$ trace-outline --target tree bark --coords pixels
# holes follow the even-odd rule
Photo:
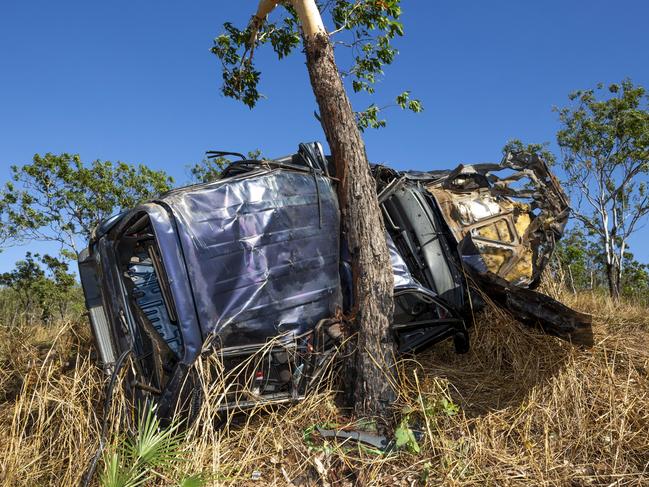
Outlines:
[[[349,363],[353,369],[352,380],[347,383],[354,401],[354,412],[357,417],[374,417],[388,419],[391,407],[396,397],[396,384],[394,363],[395,351],[394,341],[390,328],[393,310],[393,275],[385,235],[385,230],[376,192],[376,184],[371,174],[363,141],[356,123],[356,119],[342,82],[335,60],[333,47],[326,32],[315,0],[290,0],[300,19],[311,85],[320,110],[321,122],[335,163],[343,228],[352,257],[355,302],[352,327],[355,339],[356,350]],[[276,4],[278,0],[261,0],[257,14],[252,20],[260,24]],[[258,25],[254,25],[253,36]]]
[[[342,216],[342,224],[352,256],[354,282],[357,341],[353,387],[354,407],[356,415],[386,417],[395,398],[394,357],[394,344],[390,328],[393,310],[393,276],[386,242],[384,225],[377,198],[375,182],[371,174],[364,146],[351,105],[346,94],[335,62],[333,48],[326,33],[321,32],[304,39],[308,69],[312,86],[320,111],[322,123],[331,151],[339,180],[338,190]]]
[[[615,300],[619,299],[620,295],[620,282],[618,278],[618,271],[617,266],[611,263],[607,263],[606,267],[607,273],[607,278],[610,296]]]

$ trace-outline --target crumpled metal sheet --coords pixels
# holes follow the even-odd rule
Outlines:
[[[394,287],[395,291],[404,290],[414,290],[426,293],[432,293],[429,289],[425,288],[414,279],[403,258],[399,253],[394,242],[388,233],[386,233],[386,239],[394,277]]]
[[[538,285],[542,273],[552,253],[556,241],[563,233],[570,212],[568,199],[558,182],[542,159],[536,155],[510,153],[498,164],[462,165],[440,178],[427,183],[426,188],[435,198],[456,241],[464,262],[479,272],[491,272],[515,285],[532,288]],[[508,176],[498,176],[504,172],[509,172]]]
[[[451,244],[457,248],[462,267],[470,278],[470,284],[499,306],[511,312],[514,317],[527,324],[538,325],[546,332],[577,344],[589,346],[593,344],[592,317],[569,308],[549,297],[534,291],[551,256],[556,242],[562,236],[570,211],[568,199],[556,178],[542,159],[536,155],[523,153],[510,153],[499,163],[460,165],[456,169],[425,172],[400,172],[384,166],[375,166],[373,169],[380,195],[388,191],[398,181],[425,187],[432,196],[448,227]]]
[[[303,172],[280,170],[261,170],[255,173],[216,182],[209,185],[170,193],[163,200],[175,217],[202,332],[204,336],[213,335],[223,347],[259,344],[270,338],[284,333],[295,336],[313,328],[319,320],[334,315],[342,305],[339,270],[339,210],[333,182],[324,176]]]

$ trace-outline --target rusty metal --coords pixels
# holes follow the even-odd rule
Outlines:
[[[557,239],[561,237],[569,216],[569,204],[566,195],[544,161],[536,155],[510,153],[498,164],[461,165],[446,175],[425,185],[427,190],[432,194],[440,209],[457,244],[464,263],[469,265],[479,272],[491,272],[511,283],[525,287],[534,288],[539,282],[541,274],[549,259]],[[507,170],[514,172],[506,177],[500,177],[496,174]],[[522,184],[518,189],[513,185]]]

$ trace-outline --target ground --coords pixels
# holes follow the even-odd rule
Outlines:
[[[478,316],[469,354],[456,356],[448,342],[417,356],[405,359],[400,365],[402,386],[397,411],[415,433],[417,441],[387,455],[353,446],[325,443],[312,429],[316,424],[340,425],[345,422],[329,388],[300,404],[238,417],[214,429],[210,400],[204,404],[197,421],[186,434],[181,455],[188,460],[176,469],[203,474],[209,485],[506,485],[616,485],[649,485],[649,314],[647,308],[626,302],[616,304],[601,295],[562,293],[559,297],[569,305],[594,315],[595,347],[586,351],[524,327],[494,308]],[[0,324],[0,479],[7,485],[78,485],[98,445],[101,423],[101,403],[105,378],[94,365],[87,328],[82,319],[46,325],[40,323]],[[115,431],[127,423],[116,395],[107,446],[111,452],[123,437]],[[174,472],[160,471],[156,485],[173,485]]]

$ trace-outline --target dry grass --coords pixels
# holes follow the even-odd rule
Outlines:
[[[649,485],[649,310],[626,303],[616,305],[592,294],[561,296],[568,305],[594,314],[596,346],[592,350],[580,351],[558,340],[524,328],[494,309],[479,317],[469,354],[457,356],[448,342],[401,364],[403,384],[398,408],[409,413],[412,426],[422,432],[420,454],[399,451],[385,456],[353,445],[324,444],[317,434],[304,434],[313,424],[344,424],[331,391],[325,390],[300,404],[237,417],[220,428],[213,427],[215,395],[203,406],[199,419],[186,435],[184,471],[204,473],[213,485],[562,485]],[[78,485],[98,444],[103,377],[92,364],[87,335],[82,326],[67,323],[55,328],[34,327],[0,328],[0,477],[5,485]],[[123,398],[117,394],[108,449],[114,448],[128,421],[121,417]],[[442,399],[452,399],[461,409],[455,415]],[[161,471],[160,486],[169,484],[162,479],[170,473]],[[260,472],[261,480],[252,480],[253,472]]]

